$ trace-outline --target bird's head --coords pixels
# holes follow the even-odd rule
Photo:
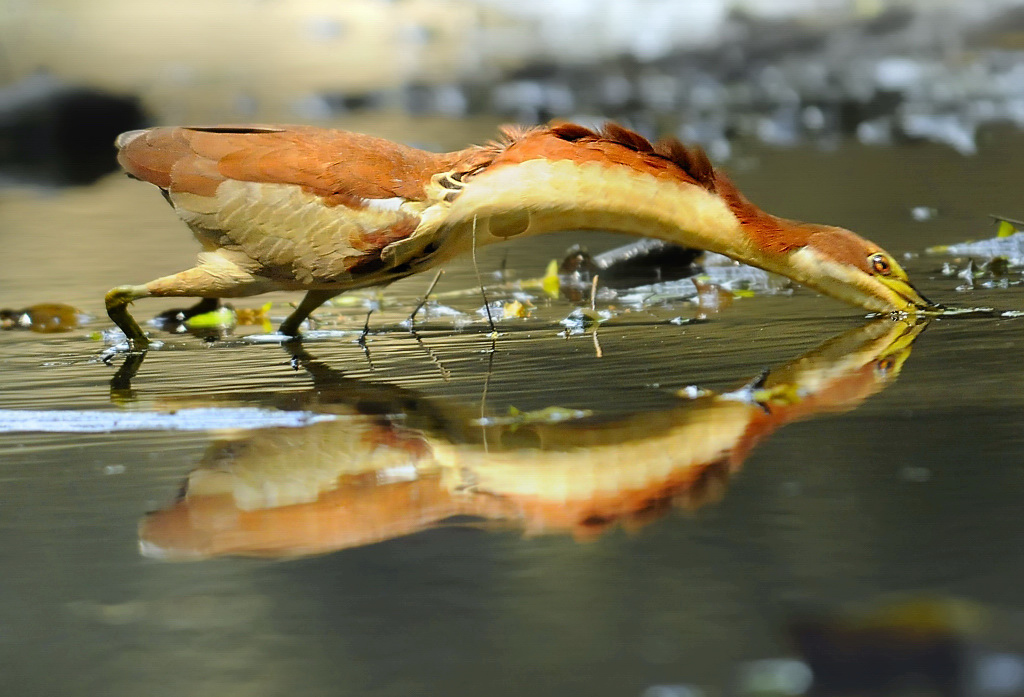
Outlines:
[[[845,229],[832,226],[799,224],[807,234],[805,243],[787,254],[788,275],[805,285],[831,297],[877,312],[901,311],[911,313],[940,308],[922,295],[911,284],[906,273],[891,255],[877,245]]]

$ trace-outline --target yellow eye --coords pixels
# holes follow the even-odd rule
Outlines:
[[[892,272],[892,266],[891,264],[884,254],[878,253],[869,257],[872,270],[878,275],[889,276]]]

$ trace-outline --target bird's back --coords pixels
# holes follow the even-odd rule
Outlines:
[[[124,133],[118,140],[118,161],[131,176],[158,185],[181,218],[191,227],[206,250],[229,256],[232,262],[279,283],[281,288],[349,285],[361,276],[372,275],[382,267],[381,251],[391,243],[408,238],[419,224],[418,214],[432,176],[467,158],[467,152],[435,154],[365,135],[310,127],[158,128]]]

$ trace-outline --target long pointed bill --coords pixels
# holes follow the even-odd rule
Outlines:
[[[919,311],[930,312],[938,312],[944,309],[943,306],[937,304],[931,301],[924,296],[912,285],[908,282],[897,278],[877,276],[877,280],[879,281],[903,299],[913,307],[904,309],[904,311],[911,312]]]

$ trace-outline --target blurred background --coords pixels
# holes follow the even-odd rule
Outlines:
[[[872,145],[914,138],[939,141],[966,155],[975,152],[978,129],[993,122],[1024,124],[1024,6],[1013,0],[542,0],[181,0],[173,4],[111,0],[7,0],[0,10],[0,156],[6,175],[78,182],[91,177],[111,163],[109,141],[116,132],[143,124],[203,124],[227,122],[327,123],[352,116],[486,117],[530,123],[558,118],[592,122],[614,117],[651,136],[671,133],[704,144],[718,160],[729,157],[733,140],[743,136],[782,146],[810,141],[827,148],[846,135]],[[382,124],[376,130],[398,136],[403,129]],[[404,138],[430,145],[429,138],[416,134]]]

